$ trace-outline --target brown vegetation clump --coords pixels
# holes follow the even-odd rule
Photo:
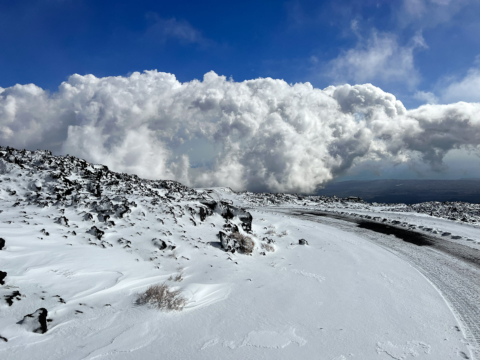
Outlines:
[[[235,232],[230,235],[231,239],[232,238],[238,243],[239,247],[238,246],[239,250],[240,251],[246,254],[251,254],[253,251],[254,247],[254,243],[252,239],[250,237],[238,232]]]
[[[144,293],[138,295],[137,304],[142,305],[149,305],[156,308],[160,310],[175,310],[179,311],[183,310],[184,306],[186,305],[187,299],[181,295],[181,290],[171,290],[165,282],[161,284],[153,285],[148,288]]]
[[[266,243],[262,243],[261,246],[262,249],[267,251],[270,252],[274,252],[275,250],[275,248],[271,245]]]

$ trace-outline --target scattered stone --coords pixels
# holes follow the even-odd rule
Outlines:
[[[100,240],[105,233],[105,232],[99,229],[95,226],[93,226],[86,232],[96,237]]]
[[[159,249],[160,250],[164,250],[168,247],[167,246],[166,242],[160,239],[153,238],[152,241],[153,245]]]
[[[24,316],[23,320],[19,321],[18,324],[23,325],[27,330],[32,332],[37,333],[43,334],[47,332],[47,319],[48,311],[44,308],[40,308],[33,313]]]
[[[55,220],[55,222],[63,226],[69,227],[68,220],[65,216],[62,216]]]
[[[300,239],[299,241],[299,245],[309,245],[307,240],[304,239]]]
[[[93,215],[89,213],[85,213],[87,214],[84,214],[83,219],[85,221],[92,221],[93,219]]]
[[[20,302],[22,294],[18,291],[13,291],[13,293],[9,295],[6,295],[4,296],[6,301],[9,306],[11,306],[13,305],[13,301],[14,299]]]

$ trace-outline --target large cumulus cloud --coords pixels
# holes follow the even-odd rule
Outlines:
[[[441,169],[443,156],[453,149],[476,148],[480,143],[480,103],[460,103],[448,105],[427,105],[409,111],[392,95],[372,85],[345,85],[318,90],[308,83],[291,85],[281,80],[263,79],[235,82],[212,72],[205,74],[203,81],[178,82],[174,75],[155,71],[148,71],[125,77],[96,78],[92,75],[74,75],[60,85],[58,92],[51,94],[32,84],[0,89],[0,142],[4,145],[30,149],[47,148],[59,153],[66,153],[107,165],[117,171],[135,173],[143,177],[176,179],[192,186],[229,186],[239,190],[243,189],[309,193],[362,161],[387,160],[396,163],[403,163],[420,157],[433,168]]]

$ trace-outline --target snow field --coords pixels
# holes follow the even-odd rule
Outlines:
[[[6,206],[0,216],[0,230],[7,247],[0,251],[1,270],[7,271],[6,286],[2,286],[2,296],[16,290],[25,296],[11,305],[1,303],[0,332],[9,342],[0,341],[0,356],[5,359],[99,359],[167,358],[172,359],[295,359],[458,359],[467,350],[455,319],[439,294],[415,269],[389,252],[356,236],[331,227],[282,215],[253,211],[253,231],[257,245],[263,236],[275,239],[275,251],[262,256],[259,248],[250,256],[226,253],[215,236],[224,221],[218,214],[208,217],[202,226],[195,226],[185,218],[177,218],[177,223],[163,215],[164,225],[156,220],[159,214],[143,205],[139,197],[137,207],[127,219],[117,220],[114,228],[95,223],[106,232],[101,241],[86,232],[93,224],[82,220],[81,211],[65,208],[65,216],[71,221],[68,228],[55,223],[55,208],[17,207]],[[166,313],[135,304],[136,294],[149,286],[164,281],[182,290],[189,302],[183,311]],[[31,333],[16,322],[41,307],[48,308],[49,330],[44,334]],[[169,238],[178,247],[174,250],[157,251],[150,241],[162,231],[171,231]],[[167,279],[183,272],[183,280],[179,282]],[[116,240],[120,238],[131,241],[130,249]],[[301,237],[309,242],[308,246],[296,245]],[[46,237],[39,231],[44,228],[51,234]]]

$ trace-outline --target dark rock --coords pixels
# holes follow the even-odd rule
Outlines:
[[[265,238],[261,239],[269,244],[275,243],[275,240],[267,237],[263,237]]]
[[[237,225],[230,222],[228,222],[223,226],[224,230],[234,233],[237,232],[239,232],[238,226]]]
[[[310,245],[307,243],[309,242],[304,239],[300,239],[299,241],[299,245]]]
[[[95,226],[93,226],[86,232],[96,237],[100,240],[104,234],[105,232],[99,229]]]
[[[110,219],[110,215],[106,214],[98,214],[98,216],[97,217],[100,222],[106,222]]]
[[[0,238],[0,250],[3,250],[5,246],[5,240],[2,238]]]
[[[18,291],[13,291],[13,293],[9,295],[6,295],[4,296],[6,301],[9,306],[11,306],[13,305],[13,301],[14,299],[18,301],[22,300],[21,299],[21,293]]]
[[[92,221],[93,219],[93,215],[89,213],[85,213],[87,214],[84,214],[83,219],[85,221]]]
[[[228,237],[227,234],[222,231],[219,231],[218,235],[217,235],[220,241],[223,243],[224,239]]]
[[[59,224],[67,227],[69,226],[68,221],[68,219],[64,216],[58,218],[54,221]]]
[[[152,243],[160,250],[174,250],[176,247],[176,245],[175,245],[169,241],[168,242],[168,243],[160,239],[158,239],[154,238],[153,240],[152,238]]]
[[[164,250],[168,247],[167,246],[166,242],[160,239],[153,238],[152,241],[153,245],[157,247],[160,250]]]
[[[23,320],[19,321],[18,324],[22,325],[27,328],[27,330],[37,333],[43,334],[47,332],[47,319],[48,311],[44,308],[40,308],[33,313],[28,315],[24,316]]]
[[[122,245],[128,246],[129,248],[129,246],[131,243],[132,242],[123,238],[120,238],[117,242]]]
[[[206,206],[213,211],[215,211],[215,209],[217,206],[217,202],[213,200],[202,200],[199,202]]]
[[[0,272],[0,285],[4,285],[5,284],[4,279],[6,278],[7,274],[7,272],[1,271]]]
[[[3,340],[4,342],[8,342],[8,339],[0,335],[0,340]]]
[[[201,207],[200,206],[199,213],[200,219],[202,222],[205,221],[205,220],[207,216],[207,212],[205,208]]]

